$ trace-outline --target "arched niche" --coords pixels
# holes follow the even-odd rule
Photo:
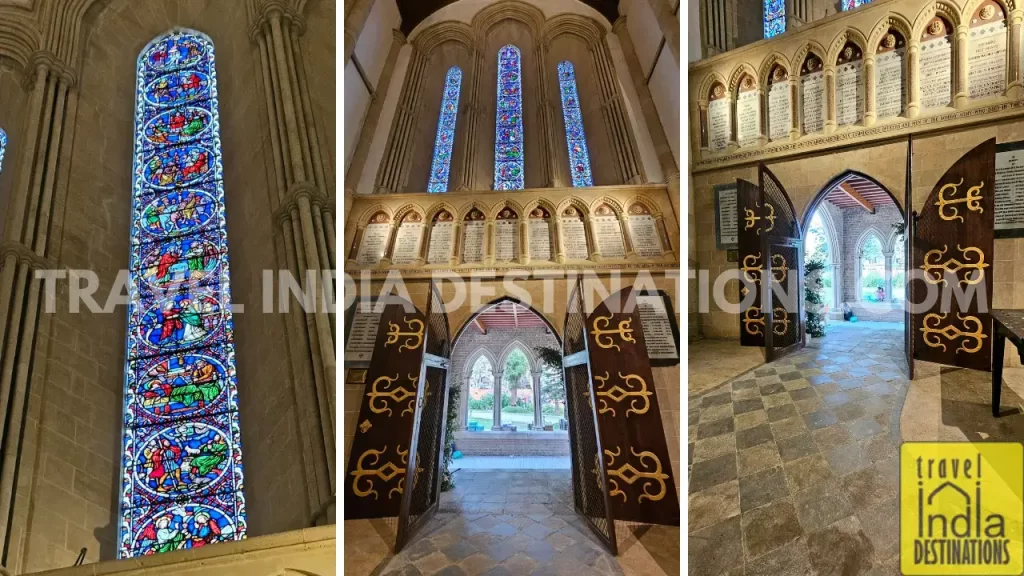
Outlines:
[[[907,82],[906,52],[907,48],[907,40],[903,32],[891,26],[882,36],[875,48],[874,75],[875,104],[874,108],[876,119],[880,120],[897,117],[904,114],[907,102],[906,86]]]
[[[732,130],[731,125],[731,103],[725,85],[720,82],[715,82],[711,86],[707,95],[708,102],[707,111],[708,139],[708,150],[712,152],[724,151],[730,142]]]
[[[955,28],[951,21],[942,15],[932,15],[923,25],[919,33],[918,66],[917,74],[918,82],[918,92],[917,96],[921,111],[937,110],[951,107],[953,103],[954,86],[953,35]]]
[[[473,205],[461,216],[462,228],[462,234],[458,249],[459,256],[458,260],[467,264],[478,264],[483,262],[486,256],[486,238],[487,218],[481,207]]]
[[[760,119],[761,115],[760,102],[760,93],[756,78],[750,71],[744,70],[739,76],[731,91],[736,104],[735,131],[737,145],[741,147],[746,147],[758,144],[760,136]]]
[[[974,7],[968,19],[967,70],[968,97],[973,100],[1002,96],[1007,84],[1008,37],[1007,12],[1004,6],[994,0],[984,0],[968,5]]]
[[[556,210],[559,220],[561,251],[565,260],[586,260],[590,258],[589,223],[586,218],[588,210],[586,205],[582,200],[571,198],[562,202]]]
[[[430,265],[447,264],[453,264],[456,235],[456,221],[454,215],[454,210],[447,207],[442,207],[435,210],[430,218],[430,227],[428,231],[428,235],[426,263]]]
[[[593,256],[603,259],[624,259],[627,253],[622,226],[622,208],[608,199],[597,200],[591,211],[591,226],[593,233],[595,248]]]
[[[514,206],[506,205],[496,211],[494,219],[495,224],[494,243],[494,261],[504,263],[518,261],[522,253],[521,248],[520,219],[519,212]]]
[[[769,59],[770,63],[764,76],[762,84],[767,88],[767,117],[768,126],[766,131],[770,141],[776,141],[788,139],[793,125],[793,109],[789,69],[778,55]]]
[[[836,56],[835,63],[835,99],[836,125],[840,127],[854,125],[861,122],[864,116],[865,102],[865,87],[863,70],[864,58],[863,48],[852,40],[846,40]]]
[[[825,107],[824,63],[820,53],[808,50],[800,61],[800,71],[801,133],[806,135],[822,133],[824,128]]]
[[[411,209],[396,215],[397,227],[390,250],[390,263],[396,265],[423,265],[422,249],[425,226],[425,216],[417,210]]]
[[[386,251],[392,228],[392,218],[385,210],[376,210],[367,217],[357,231],[350,254],[354,254],[354,260],[357,265],[375,266],[380,262]]]
[[[554,209],[548,202],[539,202],[526,208],[526,241],[528,258],[532,263],[554,261],[556,244],[555,231],[555,226],[552,216]]]
[[[663,220],[652,205],[638,197],[627,204],[627,215],[626,219],[629,229],[629,235],[634,252],[641,258],[661,258],[664,253],[663,238],[665,237]]]

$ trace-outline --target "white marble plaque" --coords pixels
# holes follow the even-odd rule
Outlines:
[[[634,251],[641,257],[646,258],[656,258],[662,256],[662,246],[656,222],[653,216],[647,214],[642,215],[630,215],[628,219]]]
[[[479,221],[467,221],[463,223],[464,232],[463,241],[463,263],[479,263],[483,262],[484,256],[484,241],[486,226],[485,222]]]
[[[726,150],[728,143],[731,129],[730,122],[730,104],[728,100],[723,98],[709,102],[708,114],[709,118],[709,150],[716,151]]]
[[[1024,228],[1024,149],[997,152],[995,161],[996,165],[995,184],[995,230],[1018,230]]]
[[[403,222],[399,227],[395,241],[395,247],[392,256],[392,264],[401,265],[414,263],[418,256],[421,244],[424,224],[421,222],[414,223],[410,222]]]
[[[895,50],[877,55],[875,60],[876,114],[877,119],[896,117],[902,114],[905,100],[904,64],[904,48],[899,48]]]
[[[1002,95],[1005,89],[1006,81],[1006,58],[1007,38],[1005,23],[1001,21],[993,24],[971,28],[968,37],[968,75],[969,97],[973,99]]]
[[[344,363],[357,362],[367,362],[371,359],[374,348],[380,320],[382,314],[369,311],[362,311],[358,309],[359,303],[357,303],[357,309],[351,322],[344,357]]]
[[[617,216],[612,215],[610,216],[598,216],[594,217],[593,222],[594,234],[600,253],[603,258],[625,258],[625,253],[624,244],[619,220]]]
[[[718,221],[718,245],[720,248],[727,247],[731,248],[738,246],[738,231],[737,220],[738,216],[737,199],[737,190],[735,186],[723,188],[716,188],[715,192],[717,197]]]
[[[658,295],[643,296],[639,295],[636,298],[638,313],[641,319],[649,359],[674,360],[679,360],[679,353],[669,317],[669,312],[662,297]]]
[[[438,222],[433,225],[429,243],[427,264],[447,264],[451,256],[451,252],[454,239],[454,222]]]
[[[528,231],[529,253],[531,260],[536,261],[547,261],[551,260],[551,243],[550,220],[539,218],[530,218],[528,221]]]
[[[357,255],[357,263],[361,265],[374,265],[378,264],[385,252],[389,234],[391,227],[389,223],[377,223],[367,225],[364,231],[359,249]]]
[[[951,35],[926,41],[920,44],[919,59],[919,79],[920,105],[922,109],[927,109],[947,107],[951,105],[952,95],[952,52]]]
[[[757,143],[758,135],[759,99],[756,91],[752,90],[750,91],[740,92],[737,99],[737,141],[740,146],[746,146]]]
[[[772,141],[788,138],[792,121],[791,100],[790,96],[789,83],[785,81],[781,81],[772,85],[769,91],[768,103],[769,111],[769,136]]]
[[[838,126],[852,125],[860,121],[863,115],[864,105],[864,84],[862,80],[862,60],[836,65],[835,83],[836,87],[836,120]]]
[[[495,260],[498,262],[509,262],[517,259],[519,255],[519,219],[508,219],[506,220],[497,220],[495,227]]]
[[[579,259],[584,260],[589,258],[587,243],[585,226],[581,218],[575,217],[566,217],[561,219],[561,225],[562,241],[566,259]]]
[[[824,115],[824,79],[822,71],[801,76],[802,92],[802,128],[804,134],[813,134],[823,131]]]

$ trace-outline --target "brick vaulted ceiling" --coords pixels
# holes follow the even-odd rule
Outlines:
[[[841,209],[854,208],[861,208],[873,212],[875,207],[890,205],[896,205],[888,192],[873,182],[856,174],[851,174],[833,186],[827,194],[826,199],[833,204]]]
[[[453,3],[457,0],[396,0],[402,20],[401,27],[401,32],[407,35],[422,21],[429,15],[443,7]],[[599,12],[612,24],[618,17],[618,0],[580,0],[585,4],[590,6]]]

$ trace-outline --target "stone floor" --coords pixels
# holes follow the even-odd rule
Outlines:
[[[691,392],[689,404],[689,573],[696,575],[810,575],[898,574],[898,526],[897,521],[899,414],[908,385],[904,372],[902,324],[875,325],[864,323],[833,323],[826,338],[810,341],[806,349],[727,381],[708,391]]]
[[[439,511],[412,543],[398,555],[391,554],[394,541],[394,521],[345,521],[344,526],[345,548],[345,573],[355,575],[478,575],[674,575],[679,574],[679,528],[617,523],[619,557],[613,557],[605,551],[572,509],[569,471],[530,471],[462,470],[455,473],[456,489],[443,495]]]
[[[740,346],[736,340],[701,339],[688,344],[688,390],[691,395],[705,392],[724,382],[765,363],[760,348]]]

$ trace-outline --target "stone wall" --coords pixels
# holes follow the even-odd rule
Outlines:
[[[887,259],[891,258],[895,238],[893,225],[904,222],[902,214],[896,206],[876,206],[876,213],[872,214],[860,208],[842,209],[843,221],[843,233],[842,240],[843,300],[849,302],[860,300],[860,284],[857,275],[860,250],[863,246],[864,236],[870,229],[877,235]]]
[[[457,449],[467,456],[568,456],[570,452],[567,432],[561,431],[527,431],[519,430],[515,432],[507,431],[487,431],[479,432],[457,431],[455,436]],[[457,460],[453,466],[458,467]]]

